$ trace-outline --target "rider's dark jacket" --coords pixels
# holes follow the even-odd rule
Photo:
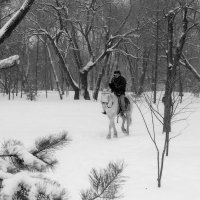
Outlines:
[[[110,89],[111,87],[111,91],[115,93],[115,95],[119,96],[121,95],[125,95],[126,87],[126,79],[122,76],[121,75],[118,77],[113,77],[110,83],[109,84]]]

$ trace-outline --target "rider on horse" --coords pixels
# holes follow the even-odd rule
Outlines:
[[[120,109],[120,114],[123,115],[125,110],[126,110],[125,99],[126,83],[126,79],[122,76],[120,71],[119,70],[115,70],[117,71],[114,71],[114,75],[109,84],[109,86],[112,92],[114,92],[114,94],[118,97]],[[105,111],[104,114],[106,114]]]

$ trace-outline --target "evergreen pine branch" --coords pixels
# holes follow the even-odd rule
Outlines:
[[[119,196],[117,196],[118,193],[122,183],[124,182],[124,178],[121,175],[122,172],[124,168],[124,164],[122,163],[109,163],[108,167],[106,169],[98,171],[96,169],[92,169],[91,173],[89,176],[91,188],[87,190],[82,192],[81,195],[82,200],[88,200],[103,199],[107,200],[119,198]]]
[[[60,184],[55,181],[51,181],[53,180],[47,178],[43,178],[43,184],[41,184],[41,183],[37,185],[37,192],[36,194],[37,200],[46,200],[44,199],[51,200],[68,200],[68,196],[67,191],[63,188],[62,188]],[[51,187],[52,189],[53,190],[49,193],[48,187]]]
[[[4,142],[2,146],[0,157],[1,157],[8,162],[9,167],[7,168],[8,172],[15,173],[19,172],[20,170],[39,171],[44,171],[53,164],[55,163],[55,161],[53,162],[47,163],[40,159],[35,156],[29,152],[28,151],[21,142],[14,140],[9,140],[5,142]]]
[[[64,131],[57,135],[51,135],[47,137],[46,137],[41,138],[37,140],[36,139],[35,146],[30,152],[31,153],[36,157],[42,161],[47,164],[47,169],[48,167],[52,169],[53,169],[55,165],[56,165],[58,161],[54,158],[53,153],[57,150],[62,149],[65,145],[71,141],[71,140],[68,136],[67,132],[65,131]]]
[[[15,173],[19,172],[20,168],[22,168],[22,166],[23,160],[19,158],[19,156],[15,153],[10,153],[10,147],[19,146],[23,146],[23,143],[17,140],[11,139],[10,140],[3,142],[2,145],[0,152],[0,157],[4,159],[8,164],[9,165],[8,169],[7,169],[9,173]]]
[[[14,146],[18,145],[19,146],[23,146],[23,143],[17,140],[12,139],[7,141],[6,141],[2,143],[2,146],[0,152],[1,155],[5,155],[1,157],[5,157],[10,155],[10,150],[9,152],[10,146]]]
[[[14,188],[16,188],[9,195],[8,199],[17,200],[31,200],[34,192],[34,199],[39,200],[67,200],[68,198],[67,192],[59,183],[48,178],[39,173],[35,175],[31,173],[30,174],[28,173],[26,174],[27,178],[22,177],[24,176],[23,172],[22,171],[22,176],[20,181],[19,182],[15,181],[13,184],[15,184]],[[11,186],[7,185],[8,189]],[[4,193],[6,190],[2,192]],[[15,177],[12,178],[15,179]]]
[[[70,140],[68,137],[66,132],[62,132],[61,134],[40,139],[35,142],[35,147],[30,150],[24,147],[23,143],[15,140],[9,140],[5,142],[2,146],[0,150],[0,157],[1,165],[3,166],[2,171],[6,174],[10,173],[14,175],[0,180],[0,185],[3,185],[3,188],[0,193],[0,200],[5,196],[13,200],[28,200],[32,199],[33,191],[37,200],[67,200],[68,198],[66,191],[61,185],[54,181],[41,175],[43,174],[34,172],[45,172],[49,168],[53,168],[57,162],[53,155],[55,151],[64,147]],[[13,184],[15,184],[14,189],[10,194],[5,192],[11,188]]]
[[[9,140],[3,143],[0,154],[0,157],[6,160],[7,160],[10,165],[13,172],[18,172],[19,170],[40,171],[40,172],[45,171],[49,168],[53,169],[57,163],[57,159],[54,158],[53,153],[57,150],[63,148],[70,140],[66,132],[63,131],[63,132],[57,135],[52,135],[36,140],[34,148],[26,152],[33,155],[36,159],[32,164],[27,164],[23,158],[23,157],[20,151],[18,153],[18,150],[22,150],[20,148],[24,149],[24,145],[19,141],[15,140]],[[42,163],[39,162],[41,161]],[[37,164],[40,163],[39,165]]]
[[[72,140],[68,137],[68,133],[65,131],[64,131],[57,135],[50,135],[47,137],[39,138],[35,143],[35,147],[34,149],[30,151],[33,155],[38,156],[36,155],[42,154],[42,155],[54,152],[57,150],[62,149],[65,145],[71,141]]]

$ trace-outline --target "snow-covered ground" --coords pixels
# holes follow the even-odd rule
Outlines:
[[[55,171],[48,174],[62,184],[68,191],[71,200],[75,200],[80,199],[80,194],[81,190],[86,189],[89,185],[88,175],[92,168],[100,169],[107,166],[110,161],[123,161],[127,165],[122,175],[126,176],[126,181],[121,192],[124,200],[129,200],[133,199],[142,200],[200,200],[200,133],[199,129],[200,123],[200,99],[194,99],[188,95],[184,105],[192,99],[194,103],[190,103],[182,115],[177,116],[178,119],[182,119],[191,114],[186,120],[176,122],[173,127],[173,136],[180,135],[171,140],[169,156],[165,160],[162,182],[162,187],[157,189],[157,176],[156,153],[155,149],[148,135],[141,117],[138,110],[135,105],[133,112],[133,123],[130,129],[130,136],[124,136],[120,129],[120,122],[117,126],[119,137],[107,141],[106,136],[108,132],[108,120],[106,116],[102,114],[102,110],[100,102],[79,100],[74,102],[71,97],[60,101],[57,93],[50,93],[47,100],[41,92],[37,101],[33,102],[18,98],[14,100],[8,101],[6,96],[0,95],[0,142],[12,138],[22,141],[27,147],[31,145],[36,138],[47,135],[61,132],[64,130],[68,132],[72,140],[70,144],[65,148],[57,153],[59,164]],[[158,134],[157,132],[158,143],[162,142],[164,136],[162,132],[161,126],[157,126]],[[139,103],[145,115],[147,122],[152,122],[148,112],[143,104]]]

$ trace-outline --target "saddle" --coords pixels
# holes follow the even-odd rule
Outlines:
[[[129,99],[125,96],[124,98],[125,104],[125,111],[128,110],[128,105],[129,107],[130,103]],[[118,114],[122,113],[122,115],[124,111],[121,109],[120,100],[119,102],[119,113]]]

